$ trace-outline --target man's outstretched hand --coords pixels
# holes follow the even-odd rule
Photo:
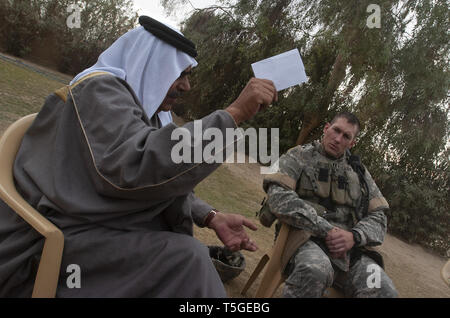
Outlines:
[[[240,215],[234,214],[226,214],[218,212],[210,222],[208,227],[214,230],[219,238],[230,251],[238,251],[242,249],[250,251],[256,251],[258,248],[254,242],[250,239],[245,230],[244,226],[256,232],[257,228],[251,221]]]

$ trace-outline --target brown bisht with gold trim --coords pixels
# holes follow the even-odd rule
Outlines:
[[[33,124],[26,134],[16,159],[14,173],[18,190],[30,204],[64,232],[65,244],[57,297],[226,297],[223,285],[210,259],[207,247],[192,237],[193,220],[201,220],[212,207],[194,197],[192,190],[203,179],[217,168],[218,164],[172,163],[171,149],[178,141],[171,141],[171,133],[178,127],[172,123],[160,129],[158,117],[148,118],[133,91],[125,81],[110,75],[96,74],[69,90],[63,90],[49,96]],[[27,297],[31,295],[34,277],[43,243],[42,237],[21,220],[7,205],[0,201],[0,297]],[[201,120],[203,130],[213,127],[221,130],[224,137],[226,128],[237,128],[233,119],[226,111],[217,111]],[[81,268],[81,288],[69,289],[66,282],[69,275],[66,270],[73,263]],[[193,122],[184,126],[194,136]]]

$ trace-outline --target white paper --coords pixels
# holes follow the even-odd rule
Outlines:
[[[269,58],[252,64],[252,68],[256,78],[267,79],[273,81],[277,91],[280,91],[293,86],[306,82],[308,79],[306,75],[303,63],[298,49],[295,49]]]

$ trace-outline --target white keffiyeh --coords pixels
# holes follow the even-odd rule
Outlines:
[[[96,64],[80,73],[72,80],[71,84],[77,81],[87,75],[94,72],[107,72],[127,82],[131,87],[140,101],[148,117],[152,118],[160,106],[167,94],[169,89],[182,72],[190,66],[193,67],[197,66],[196,60],[187,54],[166,43],[153,35],[141,26],[128,32],[121,37],[100,55]],[[172,121],[171,113],[161,111],[158,115],[163,127]]]

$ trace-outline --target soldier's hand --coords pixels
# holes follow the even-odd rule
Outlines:
[[[220,212],[219,211],[209,224],[209,228],[213,229],[216,233],[218,237],[230,251],[238,251],[242,249],[250,251],[256,251],[258,248],[254,242],[250,239],[245,230],[244,226],[256,232],[257,228],[251,221],[240,215],[234,214],[225,214]]]
[[[242,122],[250,119],[256,115],[261,110],[266,108],[274,102],[278,100],[278,96],[277,91],[272,81],[263,79],[252,78],[247,84],[239,96],[226,110],[231,114],[238,125]]]
[[[346,252],[341,252],[343,253],[330,253],[331,258],[336,259],[342,258],[341,259],[345,258],[346,254]]]
[[[327,246],[331,254],[336,256],[339,258],[339,256],[341,257],[354,246],[355,243],[353,238],[353,234],[345,230],[336,227],[329,231],[325,240]]]

